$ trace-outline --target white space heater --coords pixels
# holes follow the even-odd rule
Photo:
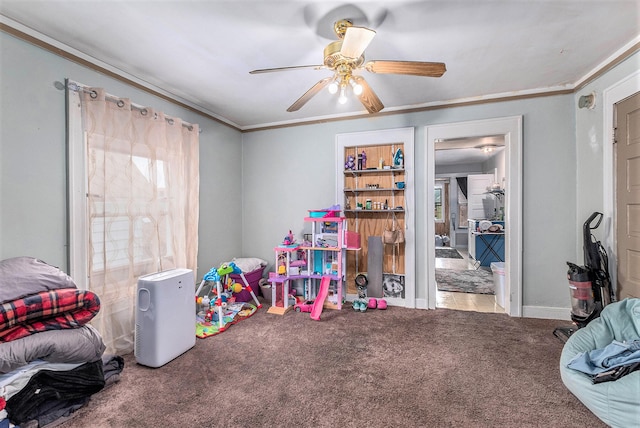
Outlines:
[[[167,363],[193,347],[196,340],[195,331],[196,327],[195,302],[194,292],[195,286],[193,271],[186,269],[174,269],[139,277],[137,288],[137,297],[134,353],[137,363],[151,367],[159,367]]]

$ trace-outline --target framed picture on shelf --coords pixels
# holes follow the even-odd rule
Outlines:
[[[384,297],[403,298],[405,297],[405,275],[399,274],[383,273],[383,283],[382,288]]]

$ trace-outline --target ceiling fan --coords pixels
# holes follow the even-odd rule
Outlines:
[[[432,77],[441,77],[446,70],[445,63],[435,62],[377,60],[365,62],[363,53],[375,35],[375,31],[364,27],[354,26],[350,19],[341,19],[334,24],[334,30],[339,40],[330,43],[324,50],[324,65],[295,66],[254,70],[249,73],[254,74],[309,68],[318,69],[328,69],[334,71],[334,75],[321,80],[314,85],[289,107],[286,111],[293,112],[299,110],[315,95],[327,86],[330,93],[334,94],[340,91],[339,102],[344,104],[347,100],[346,91],[350,88],[370,114],[381,111],[384,107],[381,101],[362,76],[353,73],[363,69],[371,73],[386,74],[397,74]]]

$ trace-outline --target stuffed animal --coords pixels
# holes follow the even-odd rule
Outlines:
[[[350,155],[347,157],[347,161],[345,163],[345,170],[354,170],[355,168],[355,160],[354,156]]]

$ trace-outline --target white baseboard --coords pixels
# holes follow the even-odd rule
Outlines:
[[[568,308],[549,307],[533,306],[523,306],[522,311],[523,315],[522,316],[526,318],[553,319],[571,321],[570,314],[572,309]],[[427,299],[416,299],[415,301],[417,309],[428,309]]]
[[[571,312],[570,308],[547,307],[533,306],[523,306],[523,317],[530,318],[549,319],[553,319],[570,321]]]
[[[416,308],[419,309],[428,309],[427,299],[415,299]]]

